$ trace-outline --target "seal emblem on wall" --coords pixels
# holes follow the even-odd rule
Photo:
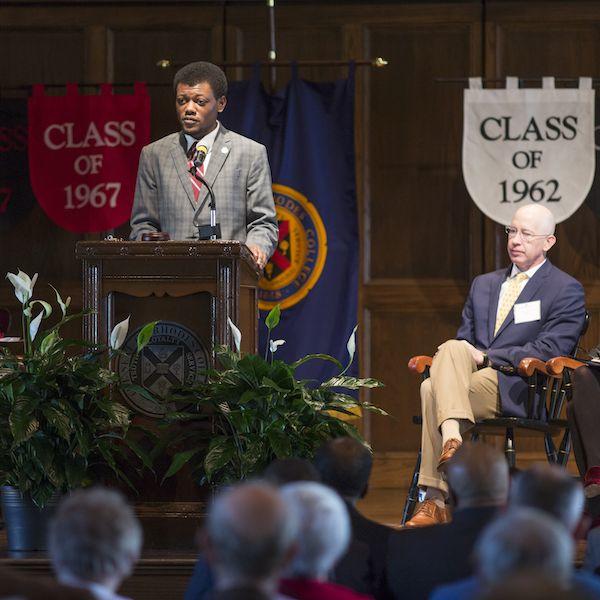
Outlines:
[[[279,236],[277,248],[265,268],[263,277],[259,283],[259,310],[269,310],[278,304],[284,309],[293,306],[303,299],[317,283],[323,270],[327,254],[327,238],[324,224],[314,204],[298,191],[284,185],[273,184],[275,206],[279,227]]]
[[[173,386],[191,386],[206,381],[205,371],[209,365],[209,354],[203,343],[192,331],[180,324],[168,321],[159,321],[155,327],[152,337],[140,354],[136,353],[137,336],[142,327],[138,328],[128,336],[122,348],[125,353],[118,358],[118,371],[124,385],[133,384],[144,388],[157,398],[164,398]],[[165,408],[161,403],[153,401],[134,390],[123,389],[123,395],[134,410],[143,414],[154,417],[164,416]]]

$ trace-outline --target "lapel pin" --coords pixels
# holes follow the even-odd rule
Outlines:
[[[223,154],[227,154],[229,151],[230,150],[226,147],[222,147],[221,151]]]

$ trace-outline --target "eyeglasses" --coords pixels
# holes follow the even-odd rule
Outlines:
[[[506,226],[505,231],[509,239],[520,235],[522,241],[526,243],[530,242],[535,238],[544,237],[548,237],[553,234],[535,234],[528,232],[524,232],[519,230],[514,227]]]

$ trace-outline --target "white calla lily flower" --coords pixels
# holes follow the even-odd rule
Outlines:
[[[286,343],[285,340],[281,339],[279,340],[270,340],[269,343],[269,348],[271,353],[275,353],[277,351],[278,347]]]
[[[227,318],[228,326],[232,334],[233,339],[235,348],[238,353],[240,353],[242,336],[241,332],[232,321],[229,317]]]
[[[17,299],[24,305],[29,301],[32,296],[34,287],[38,277],[37,272],[32,279],[25,273],[19,270],[17,274],[9,273],[6,276],[13,285]]]
[[[34,341],[39,329],[42,319],[44,315],[44,311],[43,310],[31,321],[29,329],[30,337],[31,341]]]
[[[353,361],[356,349],[356,332],[359,325],[356,325],[351,334],[348,340],[347,345],[347,349],[349,356],[349,363],[352,363]]]
[[[124,342],[127,335],[129,326],[130,316],[127,317],[127,318],[115,325],[111,333],[110,338],[109,345],[111,349],[117,350],[121,347]]]
[[[68,308],[71,302],[71,296],[67,297],[66,301],[63,301],[61,296],[59,292],[54,286],[50,285],[55,292],[56,296],[57,303],[58,303],[61,309],[63,316],[63,318],[66,317],[67,312],[67,308]]]

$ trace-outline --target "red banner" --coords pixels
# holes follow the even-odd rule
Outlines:
[[[45,96],[43,84],[34,86],[32,96],[29,100],[29,163],[31,184],[38,202],[52,221],[62,228],[79,233],[100,232],[118,227],[130,218],[139,157],[142,147],[150,141],[150,100],[144,84],[136,83],[133,95],[113,95],[111,84],[102,84],[99,95],[79,95],[77,84],[67,84],[66,96]]]

